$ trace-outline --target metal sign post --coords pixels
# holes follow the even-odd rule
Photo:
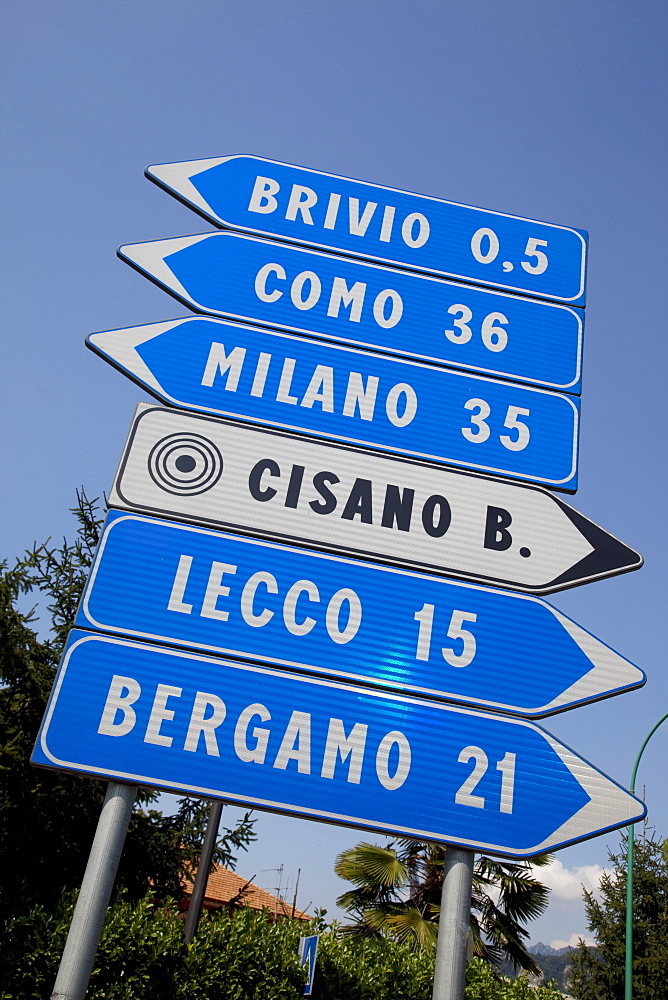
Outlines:
[[[184,942],[186,946],[191,943],[197,932],[207,883],[221,817],[223,809],[223,802],[214,800],[211,804],[207,826],[203,842],[187,915],[184,932]]]
[[[82,884],[65,945],[51,1000],[84,1000],[90,976],[136,795],[137,786],[110,781],[107,790]]]
[[[446,850],[434,978],[433,1000],[463,1000],[467,957],[467,947],[469,934],[473,868],[475,855],[470,851],[448,846]]]

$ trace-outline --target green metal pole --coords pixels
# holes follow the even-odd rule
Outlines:
[[[627,847],[627,875],[626,898],[626,925],[625,948],[625,1000],[632,1000],[633,992],[633,950],[632,943],[633,921],[633,866],[634,844],[634,824],[628,826]],[[639,751],[633,767],[630,792],[635,793],[635,783],[638,767],[643,753],[652,735],[668,717],[666,712],[658,721],[647,735]]]

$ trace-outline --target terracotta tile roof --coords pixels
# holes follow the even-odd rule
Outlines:
[[[293,908],[290,904],[226,868],[217,865],[215,871],[208,877],[203,906],[207,909],[216,909],[237,898],[237,904],[260,910],[267,909],[271,916],[291,917]],[[310,920],[310,916],[299,909],[295,909],[294,917],[301,920]],[[185,882],[186,892],[189,898],[193,888],[193,881],[186,877]]]

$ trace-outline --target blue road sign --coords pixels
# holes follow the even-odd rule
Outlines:
[[[73,629],[69,639],[33,755],[35,764],[319,819],[393,835],[407,836],[517,857],[529,857],[636,821],[645,815],[645,805],[531,722],[223,659]]]
[[[225,322],[192,318],[90,335],[88,345],[160,399],[177,406],[385,450],[432,461],[504,475],[574,493],[577,483],[578,400],[571,396],[370,353],[328,343]]]
[[[586,235],[583,231],[459,204],[253,156],[226,156],[211,159],[149,166],[145,175],[216,225],[323,248],[438,275],[584,306]]]
[[[536,593],[546,593],[641,567],[643,557],[565,503],[552,492],[537,486],[497,479],[332,442],[150,404],[139,404],[110,497],[111,506],[226,530],[233,530],[454,577]]]
[[[539,718],[643,685],[645,674],[543,600],[241,537],[113,511],[109,512],[76,621],[79,627],[193,648],[332,677]]]
[[[195,311],[369,348],[574,393],[581,390],[583,311],[556,304],[455,283],[229,232],[220,232],[122,246],[117,253],[126,262]]]
[[[299,956],[302,966],[307,965],[307,980],[303,989],[303,995],[308,996],[312,995],[319,939],[319,935],[312,935],[305,937],[300,937],[299,942]]]

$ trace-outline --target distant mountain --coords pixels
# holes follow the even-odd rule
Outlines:
[[[556,951],[551,946],[539,941],[535,945],[531,945],[527,950],[532,954],[537,955],[556,954]]]
[[[554,949],[553,947],[542,942],[537,942],[536,944],[529,947],[528,950],[531,954],[538,955],[563,955],[571,951],[572,947],[568,946],[558,949]]]
[[[546,980],[553,979],[556,981],[558,987],[563,990],[567,988],[566,977],[567,971],[571,964],[570,948],[566,949],[562,949],[563,954],[559,953],[538,955],[536,957],[537,964],[541,970]]]
[[[529,952],[534,956],[536,963],[546,979],[554,979],[558,987],[563,990],[567,988],[566,978],[568,969],[571,964],[571,952],[575,950],[568,946],[557,950],[539,941],[538,943],[529,947]],[[520,969],[515,969],[511,963],[506,960],[502,964],[499,970],[502,975],[514,978],[522,974]]]

